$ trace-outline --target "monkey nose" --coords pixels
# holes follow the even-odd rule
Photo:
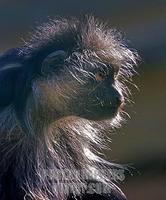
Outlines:
[[[117,105],[121,105],[123,102],[123,98],[120,96],[116,97],[115,98],[115,102]]]
[[[123,96],[121,99],[117,99],[118,103],[118,108],[119,106],[120,110],[124,110],[125,106],[125,102]]]
[[[116,106],[122,106],[123,108],[124,102],[124,98],[119,92],[117,93],[116,94],[113,100],[113,104]]]
[[[105,101],[106,105],[108,102],[111,106],[116,108],[122,105],[123,103],[124,105],[124,97],[122,93],[120,92],[122,91],[118,91],[117,88],[113,87],[111,87],[110,90],[103,91],[105,92],[105,98],[106,96]]]

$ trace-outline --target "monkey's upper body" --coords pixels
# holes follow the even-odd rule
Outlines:
[[[99,157],[99,150],[105,147],[105,132],[107,132],[113,127],[119,126],[121,107],[125,104],[126,98],[127,88],[125,84],[125,80],[131,77],[134,71],[132,66],[136,64],[136,55],[125,46],[113,30],[109,29],[92,18],[86,18],[81,20],[71,19],[56,19],[38,28],[30,40],[21,47],[9,50],[0,57],[0,199],[18,199],[64,200],[73,198],[92,199],[114,199],[121,200],[126,198],[121,191],[108,177],[108,172],[111,173],[111,168],[117,167],[112,164]],[[98,183],[102,183],[102,189],[107,188],[109,192],[93,192],[93,187],[89,192],[92,182],[93,186]]]

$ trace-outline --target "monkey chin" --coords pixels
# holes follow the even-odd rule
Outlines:
[[[88,111],[83,113],[79,115],[78,116],[85,119],[92,121],[98,121],[111,120],[115,118],[116,118],[116,116],[120,113],[122,109],[121,106],[116,106],[112,107],[108,106],[103,106],[105,107],[102,107],[94,109],[88,110]]]

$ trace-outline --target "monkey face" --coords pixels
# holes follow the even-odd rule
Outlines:
[[[41,119],[50,122],[64,117],[75,116],[92,120],[102,120],[115,117],[118,112],[126,100],[126,94],[128,90],[124,82],[131,78],[134,71],[133,67],[136,63],[137,55],[128,49],[123,42],[119,34],[94,20],[94,18],[86,18],[85,20],[67,19],[53,20],[43,26],[39,27],[30,40],[24,46],[10,51],[3,56],[0,63],[2,67],[0,74],[1,86],[1,101],[0,106],[4,107],[11,105],[14,107],[17,117],[21,122],[21,124],[28,124],[32,122],[38,123],[36,119]]]
[[[109,63],[104,63],[94,52],[90,51],[79,52],[75,52],[68,56],[66,52],[62,50],[58,50],[48,55],[43,61],[41,70],[42,74],[33,84],[33,89],[35,98],[39,100],[39,105],[45,110],[50,111],[50,116],[53,116],[58,119],[59,118],[69,116],[76,116],[85,118],[91,120],[101,120],[114,117],[117,113],[119,108],[123,103],[124,99],[122,95],[121,89],[117,87],[117,81],[119,70],[117,66],[115,67]]]

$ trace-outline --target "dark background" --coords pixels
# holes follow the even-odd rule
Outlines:
[[[132,89],[134,104],[127,107],[131,117],[125,126],[115,134],[112,135],[112,142],[111,147],[112,151],[107,153],[109,158],[117,163],[129,164],[135,168],[131,170],[133,175],[131,176],[128,175],[123,183],[121,183],[121,187],[127,195],[129,200],[166,200],[166,133],[165,129],[166,119],[166,32],[166,0],[138,0],[140,1],[132,0],[74,0],[51,0],[53,1],[45,0],[11,0],[0,0],[0,51],[2,52],[8,48],[22,44],[22,38],[26,38],[28,32],[32,30],[36,25],[47,21],[47,17],[53,17],[57,15],[64,16],[79,16],[83,14],[92,14],[101,19],[108,22],[112,26],[123,32],[131,47],[137,49],[142,59],[138,69],[139,75],[135,76],[134,80],[140,90]]]

